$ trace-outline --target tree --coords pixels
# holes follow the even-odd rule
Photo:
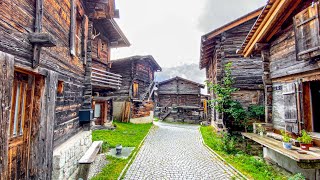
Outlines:
[[[234,82],[234,78],[231,73],[231,69],[232,63],[230,62],[224,65],[224,75],[222,79],[221,83],[217,83],[209,82],[207,80],[207,85],[210,90],[213,90],[215,97],[214,99],[210,101],[210,106],[212,107],[220,113],[222,114],[222,119],[224,123],[225,123],[228,118],[232,117],[238,125],[244,125],[246,130],[246,127],[247,115],[246,111],[239,102],[233,100],[232,97],[232,93],[233,93],[239,90],[238,88],[234,88],[233,86]]]

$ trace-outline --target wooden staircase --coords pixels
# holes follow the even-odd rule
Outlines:
[[[145,100],[148,95],[148,101],[152,95],[153,91],[154,92],[155,83],[153,80],[148,87],[146,92],[140,96],[140,100],[143,101]]]
[[[170,108],[164,115],[160,117],[160,120],[164,120],[167,116],[168,117],[172,110]]]

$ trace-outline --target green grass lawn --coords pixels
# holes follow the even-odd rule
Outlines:
[[[259,180],[271,179],[276,180],[281,180],[288,179],[289,177],[276,170],[271,166],[266,164],[264,160],[259,160],[250,155],[246,154],[243,152],[237,149],[233,153],[227,154],[223,149],[224,144],[220,137],[215,133],[212,126],[203,127],[203,125],[200,129],[205,143],[212,149],[222,157],[229,163],[250,179]]]
[[[114,148],[118,144],[122,144],[123,147],[137,147],[127,159],[120,159],[109,156],[106,157],[110,164],[103,168],[102,172],[92,179],[97,180],[110,180],[117,179],[120,174],[130,159],[133,155],[138,149],[137,149],[139,145],[143,139],[147,134],[149,130],[152,126],[152,123],[148,124],[139,124],[121,123],[115,122],[117,123],[113,123],[118,127],[113,131],[109,130],[99,130],[93,131],[92,136],[93,141],[103,141],[103,150],[106,151],[110,148]]]

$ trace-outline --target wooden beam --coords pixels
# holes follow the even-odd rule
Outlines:
[[[291,1],[281,0],[280,1],[276,1],[272,6],[267,14],[250,40],[244,50],[244,57],[248,57],[254,49],[255,44],[260,41],[267,31],[269,31],[272,27],[272,26],[277,19],[277,18],[282,11],[285,6],[286,5],[290,4]]]
[[[76,27],[76,0],[71,0],[70,15],[70,54],[73,56],[77,55],[76,54],[75,43],[75,37],[76,33],[75,35]]]
[[[14,57],[10,55],[3,52],[0,52],[0,105],[0,132],[1,136],[0,141],[0,168],[1,176],[0,180],[2,178],[6,179],[7,177],[8,169],[8,139],[9,141],[8,133],[10,117],[12,90],[14,75]]]
[[[36,12],[34,32],[36,33],[40,33],[42,29],[43,10],[43,0],[36,0]],[[33,52],[32,67],[35,68],[39,66],[40,57],[41,51],[41,46],[37,44],[36,43],[33,47]]]
[[[88,40],[88,28],[89,20],[87,16],[85,15],[84,14],[82,21],[82,29],[83,27],[82,35],[83,38],[82,43],[82,52],[83,64],[86,64],[87,62],[87,52],[88,48],[87,44]]]
[[[56,40],[51,35],[47,33],[35,32],[36,33],[31,33],[28,38],[31,43],[34,44],[38,45],[42,47],[52,47],[56,46]]]
[[[267,43],[256,43],[255,46],[255,50],[258,51],[264,50],[269,48],[269,44]]]

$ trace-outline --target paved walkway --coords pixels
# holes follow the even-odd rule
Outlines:
[[[152,129],[144,144],[141,148],[136,158],[128,170],[125,179],[148,179],[152,180],[159,179],[206,179],[210,180],[217,179],[225,180],[226,179],[240,179],[236,172],[213,154],[205,147],[203,146],[201,134],[198,130],[199,126],[191,125],[179,125],[156,122],[156,127]]]

